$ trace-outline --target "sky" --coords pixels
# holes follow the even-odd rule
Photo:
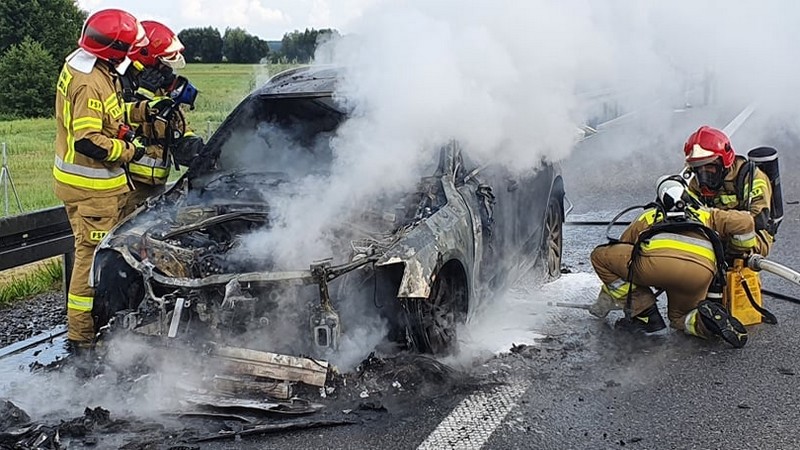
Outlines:
[[[127,10],[141,20],[158,20],[173,29],[176,33],[185,28],[210,26],[217,27],[223,34],[226,27],[241,27],[265,40],[280,40],[285,33],[306,28],[335,28],[341,31],[347,31],[350,23],[361,16],[365,8],[379,0],[166,0],[78,0],[77,2],[82,9],[92,12],[100,9],[115,8]]]

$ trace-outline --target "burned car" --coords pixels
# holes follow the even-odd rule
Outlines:
[[[281,209],[306,193],[302,180],[324,180],[336,158],[329,142],[350,114],[334,93],[342,70],[331,67],[302,67],[278,74],[243,100],[216,131],[190,169],[166,193],[136,210],[105,237],[96,253],[92,276],[97,293],[93,310],[97,326],[109,331],[126,330],[193,342],[206,341],[287,354],[323,357],[340,347],[366,344],[377,332],[382,340],[421,352],[443,354],[455,348],[456,326],[511,282],[516,274],[533,274],[543,280],[560,275],[564,187],[558,166],[544,162],[537,170],[521,175],[490,164],[475,164],[457,141],[442,143],[421,166],[416,187],[404,192],[377,195],[350,208],[328,224],[313,224],[324,231],[326,256],[313,260],[284,259],[270,246],[313,245],[315,241],[302,235],[258,239],[286,225],[290,219]]]

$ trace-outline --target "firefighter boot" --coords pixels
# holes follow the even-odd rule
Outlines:
[[[698,303],[697,312],[705,329],[709,332],[720,337],[736,348],[741,348],[747,343],[747,331],[740,321],[728,313],[723,306],[718,303],[707,300]]]
[[[654,303],[652,306],[641,313],[628,319],[624,318],[619,319],[615,324],[615,328],[632,333],[651,333],[666,329],[666,324],[657,307]]]
[[[605,318],[610,311],[623,309],[621,304],[619,303],[603,289],[601,289],[596,300],[588,309],[589,313],[599,318]]]

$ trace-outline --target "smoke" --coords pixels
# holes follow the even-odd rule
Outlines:
[[[317,60],[347,66],[347,75],[339,90],[360,116],[341,131],[338,146],[349,170],[381,184],[403,178],[402,164],[420,157],[422,149],[452,137],[461,141],[473,156],[508,165],[518,170],[531,170],[541,159],[562,160],[573,148],[576,127],[584,122],[592,107],[585,94],[611,88],[626,111],[640,111],[639,123],[627,134],[629,147],[642,137],[650,141],[668,127],[668,114],[687,102],[697,104],[710,94],[722,106],[761,100],[765,113],[797,108],[783,98],[798,88],[797,63],[789,56],[800,32],[792,21],[800,7],[791,1],[759,3],[753,1],[735,2],[647,1],[635,3],[610,0],[555,2],[472,1],[468,5],[455,1],[433,2],[415,1],[378,3],[351,26],[352,32],[320,49]]]
[[[579,176],[567,180],[568,190],[590,193],[614,180],[624,180],[636,173],[666,173],[681,168],[680,142],[703,122],[722,128],[737,110],[758,99],[762,116],[797,117],[796,106],[782,99],[799,87],[790,47],[800,33],[791,21],[800,7],[791,2],[727,2],[578,0],[565,2],[531,1],[527,2],[478,0],[467,3],[459,1],[378,2],[349,24],[348,32],[319,46],[315,62],[344,67],[343,78],[334,93],[340,108],[350,112],[350,119],[319,144],[330,147],[332,160],[328,174],[304,178],[291,196],[271,195],[270,202],[277,226],[247,237],[244,245],[251,257],[267,253],[286,267],[305,268],[313,259],[344,257],[336,243],[354,213],[375,199],[410,190],[434,158],[436,148],[455,138],[475,164],[496,163],[518,173],[534,171],[544,161],[564,161],[573,153],[581,124],[594,125],[628,112],[624,126],[609,131],[577,165]],[[609,103],[620,110],[609,116]]]
[[[100,406],[110,411],[117,417],[135,417],[165,423],[170,422],[164,414],[181,412],[182,390],[201,385],[202,371],[208,368],[199,366],[197,355],[187,352],[183,353],[155,347],[140,336],[125,335],[103,342],[108,347],[99,351],[105,355],[101,365],[79,362],[65,365],[61,370],[30,372],[21,368],[17,373],[7,372],[0,386],[0,396],[11,399],[36,420],[60,419],[82,415],[84,408]]]
[[[610,0],[557,2],[431,2],[417,1],[377,3],[349,26],[348,34],[321,45],[316,56],[318,63],[344,66],[345,73],[335,95],[353,115],[338,131],[331,143],[335,156],[331,177],[318,183],[319,192],[303,202],[295,202],[286,216],[294,229],[282,234],[314,240],[330,221],[371,194],[408,188],[419,176],[418,167],[431,157],[432,148],[456,138],[476,163],[496,162],[519,172],[535,170],[542,160],[560,161],[571,155],[580,127],[597,111],[596,93],[612,90],[623,112],[637,111],[636,121],[604,150],[623,158],[633,148],[663,145],[671,134],[688,135],[689,130],[673,131],[668,124],[675,109],[715,98],[721,106],[745,104],[759,97],[767,102],[780,92],[792,92],[797,82],[787,48],[799,32],[789,24],[784,8],[799,9],[790,2],[754,7],[753,2],[623,2]],[[768,32],[755,32],[757,23],[776,24]]]

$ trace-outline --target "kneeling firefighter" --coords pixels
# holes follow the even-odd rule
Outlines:
[[[595,248],[591,255],[591,262],[603,285],[596,301],[588,310],[595,316],[605,317],[610,310],[625,308],[626,317],[618,320],[615,326],[628,331],[649,333],[665,329],[666,325],[658,310],[652,287],[663,289],[668,297],[668,316],[672,327],[703,339],[716,334],[738,349],[747,342],[747,332],[744,326],[724,308],[721,302],[727,268],[723,247],[744,254],[752,252],[757,243],[753,218],[745,211],[728,211],[704,207],[696,203],[686,191],[686,184],[680,176],[664,176],[657,181],[657,202],[651,203],[640,217],[629,225],[618,240]]]
[[[150,100],[167,97],[173,100],[172,106],[156,116],[152,122],[140,124],[130,123],[128,128],[119,132],[132,138],[136,135],[146,146],[146,152],[143,158],[129,166],[130,174],[135,189],[129,194],[122,216],[127,215],[146,200],[163,192],[170,173],[170,167],[173,163],[177,169],[180,165],[187,166],[203,147],[203,141],[189,129],[184,115],[180,109],[180,104],[187,104],[193,109],[198,90],[185,78],[174,74],[174,70],[185,68],[185,61],[182,54],[184,47],[174,32],[166,26],[156,21],[141,21],[150,43],[131,56],[133,63],[123,80],[123,99],[130,104],[143,100]]]
[[[760,147],[750,150],[746,157],[736,154],[727,135],[723,131],[707,126],[702,126],[689,136],[684,146],[685,163],[684,178],[690,179],[688,186],[690,194],[707,206],[727,210],[749,211],[755,222],[757,242],[755,253],[764,256],[768,255],[783,216],[783,205],[778,163],[777,151],[770,147]]]

